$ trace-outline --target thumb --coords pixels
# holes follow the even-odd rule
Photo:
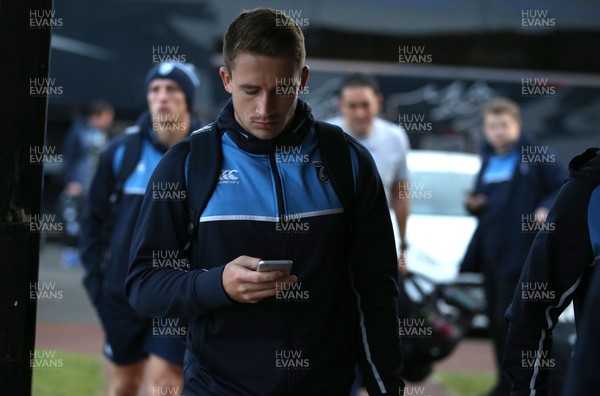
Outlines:
[[[256,270],[258,263],[261,259],[259,258],[248,256],[240,256],[235,260],[237,264],[243,267],[247,268],[251,270]]]

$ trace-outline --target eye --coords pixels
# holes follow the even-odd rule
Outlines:
[[[258,92],[258,90],[254,90],[254,89],[252,90],[244,90],[244,93],[247,95],[252,96],[257,94]]]

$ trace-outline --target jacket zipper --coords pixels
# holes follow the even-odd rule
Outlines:
[[[288,222],[286,211],[285,202],[281,177],[277,164],[274,153],[269,153],[269,159],[270,165],[272,170],[275,182],[277,200],[278,214],[278,223],[283,224]],[[285,302],[281,302],[281,306],[284,323],[285,341],[285,348],[291,351],[294,344],[294,315],[293,304],[285,304]],[[284,236],[278,236],[278,239],[283,239],[283,249],[279,249],[282,255],[281,259],[289,259],[291,253],[289,232],[283,231]],[[287,381],[289,391],[285,394],[292,396],[296,394],[296,385],[297,379],[294,370],[287,370]],[[287,229],[282,227],[282,231]]]

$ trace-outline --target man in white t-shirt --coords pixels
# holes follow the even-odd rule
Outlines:
[[[327,121],[342,128],[367,148],[373,157],[385,188],[389,206],[394,211],[398,227],[400,244],[398,249],[400,254],[399,266],[404,270],[404,254],[408,246],[406,240],[406,227],[410,203],[407,192],[408,184],[407,155],[411,145],[405,132],[400,126],[378,117],[383,99],[376,81],[367,75],[357,73],[350,75],[343,80],[340,88],[338,105],[342,115]]]
[[[399,126],[383,119],[378,116],[383,99],[377,82],[371,77],[364,74],[357,73],[347,76],[343,81],[339,90],[338,106],[342,115],[326,121],[339,126],[355,138],[369,150],[375,162],[385,189],[388,204],[395,214],[399,232],[399,244],[398,248],[399,256],[398,264],[400,272],[406,273],[405,251],[408,247],[406,240],[406,225],[409,212],[407,156],[410,146],[406,132]],[[352,396],[365,396],[369,394],[362,386],[362,381],[359,376],[353,387]]]

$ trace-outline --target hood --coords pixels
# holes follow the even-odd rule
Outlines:
[[[569,164],[570,176],[573,177],[581,178],[590,180],[596,183],[600,183],[600,149],[596,148],[588,148],[585,152],[573,158]]]
[[[290,125],[276,137],[268,140],[264,140],[257,138],[246,131],[237,123],[234,116],[232,99],[230,99],[223,109],[217,121],[217,127],[228,135],[242,150],[257,154],[266,154],[274,152],[276,146],[288,145],[292,146],[301,144],[304,138],[315,125],[315,119],[312,113],[310,105],[301,99],[298,99],[293,119]]]

